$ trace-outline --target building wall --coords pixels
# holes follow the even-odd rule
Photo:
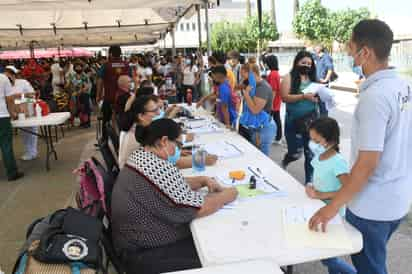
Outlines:
[[[246,18],[246,7],[245,3],[229,0],[221,1],[220,7],[210,8],[209,11],[209,22],[210,30],[212,30],[215,23],[223,21],[236,22],[240,22]],[[182,18],[175,28],[175,42],[176,48],[195,48],[199,47],[197,11],[190,19]],[[201,19],[201,30],[202,42],[206,43],[206,38],[205,9],[200,9]],[[172,48],[172,40],[170,32],[166,37],[166,48]],[[160,47],[164,47],[164,41],[159,41]]]

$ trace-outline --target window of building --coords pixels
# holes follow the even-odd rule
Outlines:
[[[180,25],[180,31],[184,31],[184,24],[182,22]]]
[[[190,31],[190,23],[186,23],[186,31]]]
[[[196,29],[196,23],[192,23],[192,30],[195,31]]]

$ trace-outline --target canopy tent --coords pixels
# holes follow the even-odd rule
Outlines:
[[[72,48],[70,49],[61,49],[63,50],[55,49],[38,49],[34,50],[34,54],[35,58],[42,58],[65,57],[89,57],[93,56],[93,53],[87,50],[80,48]],[[20,50],[16,51],[5,51],[0,54],[0,60],[23,59],[28,59],[32,58],[30,50]]]
[[[2,0],[0,3],[0,9],[12,11],[23,10],[29,11],[38,10],[46,10],[51,8],[56,9],[117,9],[140,8],[157,8],[187,6],[193,4],[203,4],[204,0],[124,0],[120,1],[106,0]],[[212,3],[217,1],[208,1]]]
[[[39,47],[80,46],[108,45],[113,44],[131,44],[154,43],[166,32],[183,16],[194,11],[192,4],[199,0],[162,0],[158,1],[136,0],[119,1],[116,5],[123,8],[112,8],[114,1],[102,0],[97,1],[77,0],[38,0],[34,1],[28,0],[7,0],[0,3],[0,48],[5,49],[12,49],[27,48],[32,41],[36,41],[35,45]],[[162,8],[136,8],[136,6],[158,6],[159,2],[163,3]],[[124,8],[126,4],[130,4],[128,8]],[[156,5],[150,3],[156,1]]]

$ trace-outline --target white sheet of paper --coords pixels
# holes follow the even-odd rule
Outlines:
[[[188,130],[189,133],[198,134],[203,134],[212,133],[223,132],[223,128],[222,128],[215,124],[211,124],[201,127],[189,129]]]
[[[310,93],[317,94],[320,89],[325,87],[324,85],[316,83],[312,83],[302,91],[305,94]]]
[[[338,215],[329,222],[326,232],[317,232],[309,230],[308,225],[309,220],[321,206],[311,205],[306,205],[304,206],[290,206],[286,207],[282,210],[282,214],[284,227],[284,231],[287,244],[291,247],[300,248],[303,246],[316,248],[337,249],[352,249],[352,244],[348,235],[341,216]]]
[[[243,155],[242,151],[234,145],[227,141],[220,141],[220,142],[205,144],[204,149],[210,154],[212,154],[218,156],[218,158],[228,159],[229,158],[239,157]]]

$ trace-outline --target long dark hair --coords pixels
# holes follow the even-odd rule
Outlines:
[[[144,114],[146,110],[145,108],[147,104],[151,101],[152,101],[156,102],[153,96],[147,95],[140,95],[142,96],[138,96],[132,104],[131,109],[126,112],[122,113],[119,118],[119,127],[121,131],[129,131],[130,129],[136,121],[136,117],[137,118],[139,114]]]
[[[310,125],[309,130],[313,130],[315,131],[321,136],[329,143],[333,143],[335,144],[334,149],[338,152],[340,151],[339,147],[340,141],[340,131],[339,126],[336,120],[332,118],[328,117],[322,117],[316,120]]]
[[[317,81],[316,69],[315,62],[313,58],[313,55],[309,52],[304,50],[299,52],[298,53],[294,60],[293,67],[290,73],[291,77],[291,94],[297,93],[299,89],[301,84],[301,80],[300,75],[298,71],[298,65],[299,61],[306,57],[310,58],[312,62],[312,66],[310,72],[308,76],[309,76],[310,81],[315,82]]]
[[[154,146],[162,137],[166,136],[169,140],[173,141],[177,140],[181,133],[181,127],[176,122],[171,119],[159,119],[154,121],[148,126],[142,128],[138,131],[136,130],[135,136],[137,141],[143,146]]]

